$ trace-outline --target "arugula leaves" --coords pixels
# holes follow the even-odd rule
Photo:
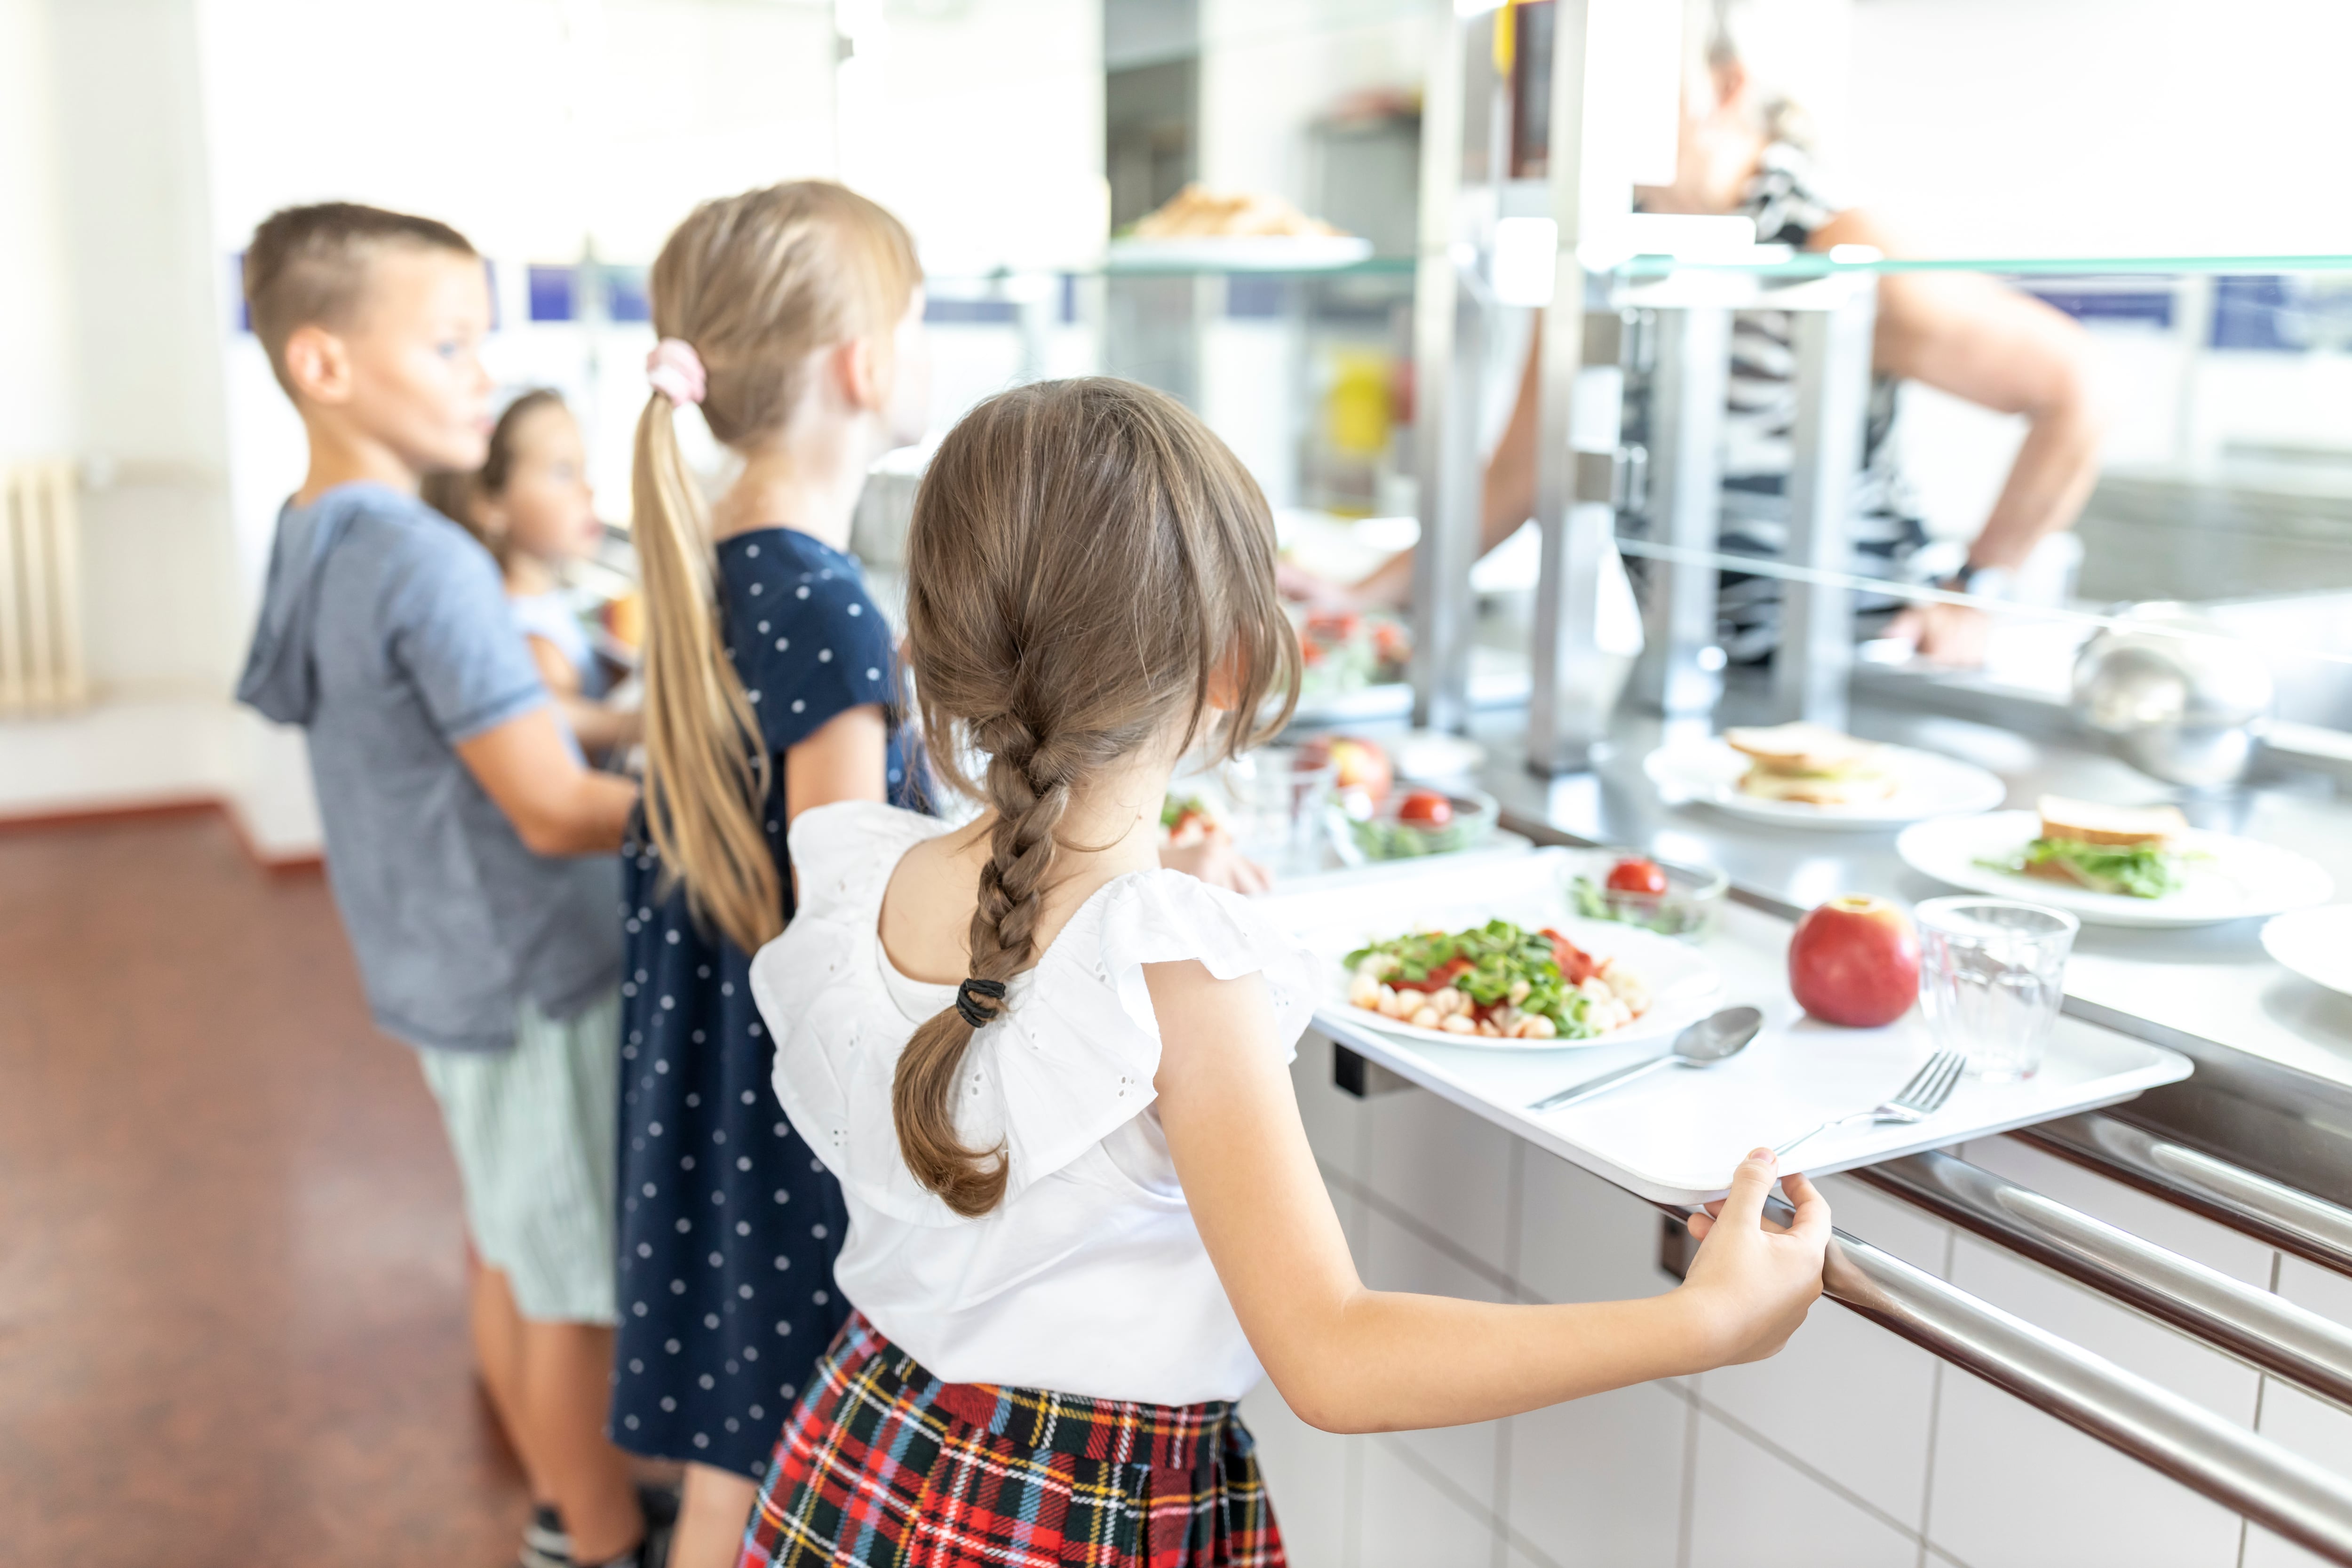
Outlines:
[[[1983,858],[1979,863],[1990,868],[2019,874],[2035,866],[2054,862],[2066,868],[2081,883],[2095,891],[2154,900],[2179,891],[2184,884],[2181,868],[2183,857],[2178,852],[2156,844],[2106,845],[2063,838],[2039,837],[2030,842],[2018,857]]]

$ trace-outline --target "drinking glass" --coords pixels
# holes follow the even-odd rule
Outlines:
[[[1255,749],[1229,765],[1225,782],[1237,811],[1234,833],[1237,848],[1277,875],[1307,875],[1321,868],[1327,830],[1324,816],[1336,775],[1336,765],[1295,747],[1272,746]]]
[[[1959,895],[1924,901],[1914,911],[1921,943],[1921,1002],[1937,1046],[1964,1053],[1970,1070],[1987,1081],[2008,1082],[2030,1078],[2039,1071],[2062,1000],[2064,966],[2080,922],[2065,911],[2007,899]]]

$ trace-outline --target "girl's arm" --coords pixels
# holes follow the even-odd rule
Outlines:
[[[1768,1150],[1743,1163],[1713,1225],[1692,1227],[1705,1237],[1684,1286],[1645,1300],[1539,1306],[1507,1305],[1367,1289],[1360,1280],[1305,1134],[1260,975],[1219,982],[1195,961],[1146,965],[1145,973],[1163,1041],[1157,1109],[1196,1225],[1252,1346],[1293,1411],[1326,1431],[1364,1431],[1442,1426],[1496,1418],[1612,1388],[1769,1355],[1795,1331],[1819,1291],[1830,1214],[1801,1175],[1785,1179],[1796,1219],[1786,1232],[1761,1218],[1774,1173]]]
[[[528,633],[526,642],[543,681],[549,689],[579,745],[592,756],[604,757],[617,748],[636,743],[642,738],[642,714],[582,697],[578,672],[551,640]]]
[[[823,805],[847,800],[887,800],[887,731],[882,706],[868,704],[841,711],[783,754],[788,825],[803,811]]]

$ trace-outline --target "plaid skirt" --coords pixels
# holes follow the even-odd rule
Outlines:
[[[818,1366],[786,1425],[751,1518],[738,1568],[816,1568],[816,1564],[908,1568],[1283,1568],[1285,1555],[1256,1466],[1253,1440],[1229,1402],[1170,1406],[1095,1400],[1046,1392],[940,1382],[853,1313]]]

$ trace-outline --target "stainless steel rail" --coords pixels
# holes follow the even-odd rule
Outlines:
[[[2012,1133],[2021,1139],[2336,1272],[2352,1275],[2352,1211],[2110,1115],[2093,1113],[2057,1120]]]
[[[2161,1247],[1953,1156],[1930,1152],[1851,1172],[1855,1176],[2329,1400],[2352,1408],[2352,1331],[2271,1293]]]
[[[2153,1383],[1975,1298],[1841,1231],[1825,1270],[1826,1292],[1841,1304],[2242,1515],[2339,1563],[2352,1564],[2352,1483]]]

